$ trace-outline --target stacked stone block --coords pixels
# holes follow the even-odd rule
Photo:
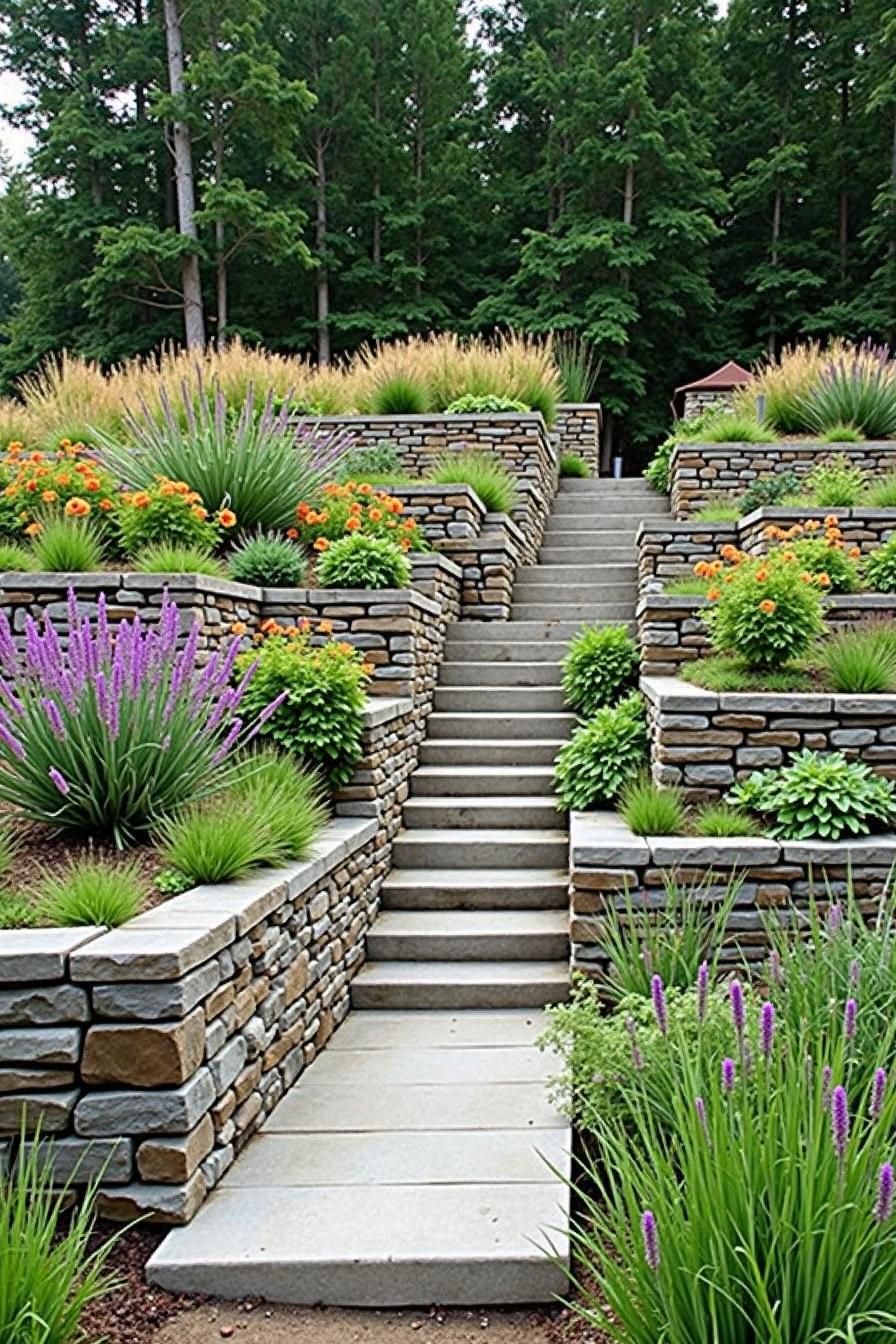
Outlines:
[[[600,475],[600,443],[601,409],[598,403],[560,403],[557,408],[556,418],[550,433],[558,454],[570,453],[581,457],[590,467],[594,475]]]

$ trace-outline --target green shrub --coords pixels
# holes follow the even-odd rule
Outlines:
[[[0,572],[27,572],[33,568],[34,562],[33,555],[23,546],[14,542],[0,542]]]
[[[679,789],[657,785],[645,772],[625,784],[622,790],[618,811],[632,832],[638,835],[680,835],[685,831],[687,818],[683,795]]]
[[[445,409],[445,414],[498,414],[506,412],[519,413],[528,412],[531,408],[524,402],[513,398],[490,394],[481,396],[469,394],[455,399]]]
[[[210,518],[201,496],[184,483],[161,478],[145,489],[124,492],[120,497],[115,517],[120,545],[125,555],[132,556],[158,545],[175,546],[210,552],[219,544],[222,518],[230,528],[238,521],[232,510],[222,509],[214,518]]]
[[[649,464],[643,471],[643,475],[648,482],[657,492],[668,494],[671,488],[670,473],[672,456],[679,440],[678,436],[670,435],[657,449]]]
[[[555,763],[555,786],[563,808],[579,810],[613,802],[626,782],[642,768],[646,761],[647,736],[644,706],[640,695],[632,693],[613,707],[599,708],[590,721],[577,729],[570,741],[561,748]]]
[[[75,1201],[71,1183],[54,1189],[52,1140],[42,1140],[39,1131],[32,1142],[26,1143],[23,1130],[14,1166],[0,1178],[0,1321],[0,1337],[9,1344],[76,1344],[87,1337],[80,1326],[86,1307],[112,1290],[116,1283],[105,1269],[118,1235],[97,1244],[95,1224],[95,1183]]]
[[[889,593],[896,592],[896,532],[887,539],[887,540],[863,558],[862,565],[863,577],[868,586],[875,591]]]
[[[865,506],[880,508],[896,508],[896,471],[890,471],[883,476],[870,482],[860,503]]]
[[[896,435],[896,368],[885,347],[879,350],[869,345],[865,345],[830,361],[820,373],[807,395],[802,400],[803,415],[809,427],[821,432],[833,426],[852,425],[870,438],[889,438]]]
[[[236,880],[245,876],[255,867],[275,863],[275,847],[261,811],[245,796],[237,796],[229,790],[210,801],[187,806],[161,823],[158,833],[163,859],[177,874],[181,874],[193,884],[212,884]]]
[[[870,767],[859,761],[849,761],[839,752],[824,754],[805,749],[794,755],[787,766],[754,773],[734,786],[728,798],[736,804],[763,816],[769,835],[789,840],[816,839],[840,840],[844,835],[863,836],[888,824],[896,812],[896,787],[893,782],[875,774]]]
[[[827,508],[851,507],[858,504],[866,488],[866,478],[864,472],[842,455],[830,459],[814,468],[807,478],[807,482],[813,501],[818,507]]]
[[[892,693],[896,690],[896,625],[882,623],[878,625],[861,626],[837,634],[823,643],[822,654],[831,688],[837,692],[861,694]]]
[[[746,837],[762,835],[762,829],[755,819],[741,809],[726,802],[704,804],[698,811],[694,819],[694,831],[699,836],[707,838]]]
[[[636,684],[639,662],[638,648],[624,624],[599,627],[584,627],[570,644],[562,664],[562,683],[566,702],[581,715],[588,717],[602,706],[617,701],[624,691]]]
[[[305,554],[301,547],[284,537],[261,534],[241,541],[230,554],[228,561],[229,576],[238,581],[265,587],[296,587],[303,584],[307,576],[307,563]]]
[[[582,457],[574,453],[566,452],[561,455],[560,462],[560,477],[565,478],[575,478],[582,479],[591,477],[592,473],[590,466]]]
[[[290,637],[278,634],[269,636],[261,645],[240,655],[236,670],[242,674],[257,661],[254,677],[245,693],[244,714],[253,716],[276,697],[284,697],[261,731],[288,752],[296,752],[308,768],[317,769],[331,786],[346,784],[361,753],[365,691],[369,670],[359,652],[348,645],[331,641],[321,647],[311,646],[306,636]]]
[[[317,776],[304,770],[295,759],[271,748],[262,748],[245,761],[242,772],[231,788],[231,795],[248,803],[256,814],[263,818],[270,842],[271,863],[281,864],[306,857],[311,846],[328,819],[321,784]]]
[[[137,573],[198,574],[214,577],[226,577],[226,570],[222,562],[205,549],[161,542],[146,547],[134,557],[133,568]]]
[[[341,483],[350,480],[365,482],[375,477],[387,483],[398,482],[407,472],[395,447],[390,442],[382,442],[368,447],[360,446],[352,446],[346,449],[337,460],[332,478]]]
[[[486,453],[452,451],[443,455],[428,474],[428,479],[440,484],[467,484],[473,489],[489,512],[510,513],[516,501],[517,493],[515,480],[498,460]]]
[[[66,870],[48,877],[42,883],[38,899],[40,911],[50,924],[63,926],[94,925],[118,926],[138,913],[146,897],[147,887],[137,863],[111,864],[102,860],[87,857],[72,861]]]
[[[746,515],[758,508],[774,506],[782,504],[788,496],[799,492],[802,487],[801,479],[791,470],[786,470],[773,476],[755,479],[743,493],[740,500],[740,513]]]
[[[858,569],[855,561],[842,547],[821,536],[814,536],[783,544],[783,549],[790,550],[796,555],[800,568],[816,577],[827,576],[829,584],[825,585],[827,591],[834,593],[854,592],[858,586]]]
[[[320,587],[327,588],[368,589],[405,588],[410,582],[411,564],[400,547],[388,538],[358,534],[344,537],[334,542],[320,556],[317,567],[317,580]]]
[[[775,552],[767,557],[743,559],[720,575],[717,587],[709,589],[708,598],[715,603],[704,611],[713,647],[720,652],[737,655],[749,668],[764,669],[778,668],[803,654],[823,629],[821,581],[801,570],[799,564],[786,558],[786,552]]]
[[[747,415],[732,412],[716,414],[704,429],[701,435],[701,441],[708,443],[742,442],[747,443],[766,443],[774,440],[775,434],[768,426]]]
[[[59,517],[46,519],[42,524],[41,530],[32,540],[33,563],[31,568],[38,571],[68,573],[96,572],[103,567],[103,546],[96,529],[87,521]]]
[[[847,424],[835,424],[823,432],[820,436],[820,442],[831,444],[858,443],[864,441],[865,437],[863,433],[853,425]]]
[[[427,387],[424,382],[419,382],[407,375],[394,374],[380,381],[374,388],[368,403],[359,407],[363,411],[368,411],[373,414],[391,416],[405,414],[425,414],[430,408],[430,401]]]

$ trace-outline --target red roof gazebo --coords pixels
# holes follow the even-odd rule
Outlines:
[[[706,377],[676,388],[673,399],[673,407],[676,415],[681,415],[688,393],[702,393],[717,394],[721,396],[749,383],[753,377],[750,372],[735,361],[728,361]]]

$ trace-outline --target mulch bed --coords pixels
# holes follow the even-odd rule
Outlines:
[[[202,1300],[168,1293],[145,1282],[145,1265],[167,1233],[166,1228],[133,1227],[123,1233],[115,1224],[99,1222],[91,1240],[93,1250],[112,1235],[120,1234],[107,1263],[108,1272],[118,1283],[113,1291],[89,1305],[80,1322],[85,1340],[102,1341],[106,1344],[148,1344],[157,1330],[180,1311]]]

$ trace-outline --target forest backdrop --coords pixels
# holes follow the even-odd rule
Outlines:
[[[26,90],[12,118],[31,132],[31,150],[0,196],[0,382],[6,387],[47,354],[65,348],[108,362],[184,337],[184,289],[206,340],[234,336],[328,359],[367,340],[439,328],[577,331],[590,341],[600,362],[598,395],[613,418],[617,444],[648,445],[661,435],[673,386],[731,357],[747,360],[798,336],[838,334],[892,341],[896,324],[896,4],[871,0],[732,0],[724,18],[702,0],[532,0],[470,6],[462,0],[59,0],[0,0],[0,56]],[[187,228],[173,169],[177,145],[192,161],[196,213]],[[170,32],[175,15],[184,50],[183,91],[172,95]]]

